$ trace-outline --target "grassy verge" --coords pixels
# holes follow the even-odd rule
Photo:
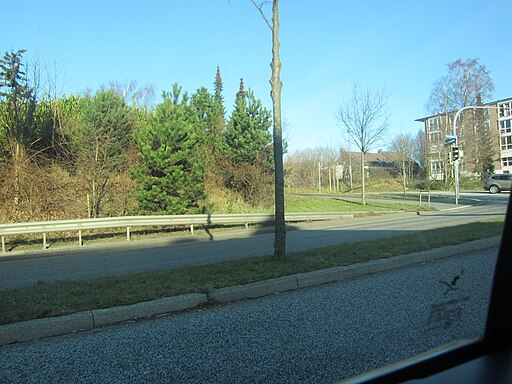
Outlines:
[[[419,207],[419,200],[417,205],[407,203],[405,204],[380,201],[368,201],[365,206],[359,201],[342,199],[344,195],[334,195],[330,198],[324,196],[320,197],[291,195],[286,197],[285,202],[285,206],[286,212],[352,212],[356,213],[362,211],[367,211],[380,212],[392,210],[417,211]],[[345,195],[352,197],[359,197],[359,195]],[[380,198],[380,195],[371,196],[373,198],[377,196]],[[394,196],[397,200],[400,198]]]
[[[211,265],[141,273],[117,277],[93,279],[86,281],[48,283],[40,282],[34,286],[0,291],[0,324],[4,324],[44,317],[63,315],[85,310],[111,307],[193,292],[205,292],[209,289],[253,282],[271,278],[384,258],[490,237],[501,234],[503,224],[503,220],[492,220],[410,234],[381,239],[334,246],[290,254],[283,261],[275,262],[268,257],[259,257],[242,260],[223,262]]]

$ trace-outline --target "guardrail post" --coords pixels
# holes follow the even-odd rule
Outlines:
[[[47,248],[47,244],[46,233],[43,233],[43,249],[46,250]]]
[[[82,246],[83,245],[82,238],[82,232],[80,229],[78,232],[79,246]]]
[[[249,229],[249,225],[246,221],[245,226],[245,230],[248,230]]]
[[[1,236],[2,252],[3,253],[7,252],[6,251],[5,246],[5,237],[3,236]]]
[[[127,227],[127,241],[130,241],[130,227]]]
[[[192,223],[190,226],[190,230],[192,237],[194,234],[194,227]]]

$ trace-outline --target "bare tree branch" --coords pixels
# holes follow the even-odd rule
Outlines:
[[[251,0],[251,1],[253,4],[258,10],[262,16],[264,20],[272,32],[273,30],[273,26],[263,11],[263,5],[270,3],[268,2],[270,1],[265,1],[258,5],[255,0]]]

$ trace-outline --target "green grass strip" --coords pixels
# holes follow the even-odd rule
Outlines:
[[[81,311],[124,305],[165,297],[195,292],[205,292],[210,289],[248,283],[282,276],[379,259],[495,236],[502,234],[503,220],[494,220],[425,231],[419,233],[395,236],[382,239],[345,244],[301,252],[288,254],[286,259],[278,262],[273,261],[268,257],[259,257],[218,263],[206,266],[198,266],[152,272],[138,273],[119,277],[97,278],[86,281],[67,281],[52,283],[41,282],[33,286],[0,291],[0,324],[5,324],[38,318],[63,315]]]

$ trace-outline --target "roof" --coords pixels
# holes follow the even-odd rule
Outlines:
[[[400,162],[402,158],[402,154],[398,152],[379,151],[376,153],[371,153],[369,152],[365,154],[365,163],[381,163],[383,164],[393,162]],[[353,152],[343,151],[341,156],[347,156],[351,154],[355,162],[359,163],[361,154],[361,152]],[[414,161],[413,158],[409,160]]]
[[[482,106],[491,106],[495,104],[502,103],[507,101],[511,101],[512,103],[512,97],[508,97],[510,98],[501,99],[489,102],[482,104]],[[433,117],[439,116],[445,114],[445,112],[440,112],[440,113],[417,119],[414,121],[420,122],[424,122],[429,119]],[[448,114],[452,114],[456,113],[456,110],[454,111],[447,112]]]

